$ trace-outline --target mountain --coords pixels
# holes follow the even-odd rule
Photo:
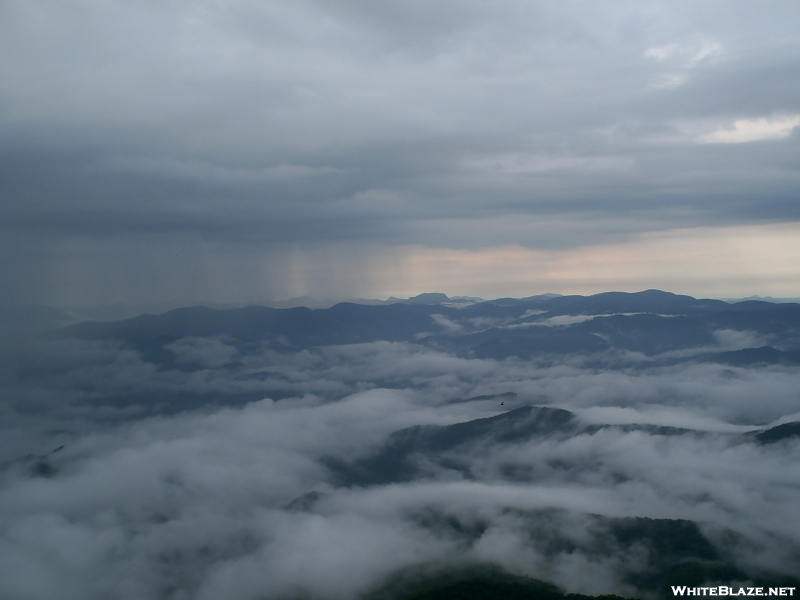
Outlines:
[[[649,290],[633,294],[613,292],[588,296],[550,296],[460,303],[437,293],[390,304],[341,303],[328,308],[189,307],[112,322],[79,322],[15,344],[0,374],[13,439],[0,447],[0,478],[19,508],[8,522],[75,523],[75,535],[64,537],[65,548],[89,529],[114,542],[92,547],[101,561],[87,571],[87,581],[137,560],[150,572],[174,568],[163,581],[182,582],[188,573],[219,572],[238,562],[281,574],[289,555],[302,584],[308,564],[328,561],[320,590],[327,589],[330,574],[368,566],[372,572],[349,597],[377,600],[476,598],[581,598],[564,590],[622,594],[655,600],[670,597],[670,585],[796,586],[798,531],[790,527],[798,499],[794,462],[800,436],[795,393],[800,359],[800,305],[746,301],[733,304]],[[709,430],[615,421],[667,419]],[[95,519],[97,505],[120,513],[105,526]],[[319,598],[299,585],[272,596]],[[129,530],[145,531],[153,543],[134,538],[117,548]],[[48,531],[36,527],[30,547],[37,550]],[[75,511],[74,490],[87,494],[84,510]],[[174,589],[191,598],[197,588],[175,585]]]
[[[344,485],[371,485],[410,481],[424,475],[421,463],[457,471],[469,475],[469,463],[459,459],[459,450],[479,444],[499,444],[525,440],[535,436],[561,434],[566,435],[574,433],[577,429],[574,415],[568,411],[550,408],[523,407],[493,417],[446,426],[420,425],[401,430],[392,434],[386,444],[370,456],[350,463],[333,458],[326,459],[325,464],[337,474],[340,483]]]
[[[525,359],[572,354],[587,356],[626,352],[667,361],[693,359],[735,364],[800,364],[800,305],[750,301],[732,304],[717,300],[701,299],[654,290],[633,293],[612,292],[586,296],[540,296],[511,301],[507,298],[456,307],[445,294],[422,294],[405,302],[377,305],[342,303],[326,309],[293,308],[281,309],[258,306],[220,310],[200,306],[172,310],[160,315],[143,315],[118,322],[81,322],[51,333],[52,337],[70,337],[90,340],[117,339],[154,357],[165,354],[160,349],[183,337],[225,337],[235,344],[258,342],[271,344],[277,350],[292,351],[321,346],[382,341],[419,343],[467,357],[503,359],[513,357]],[[745,333],[757,343],[733,348],[721,346],[716,332],[728,330]],[[666,353],[684,352],[684,358]]]
[[[390,435],[386,443],[367,456],[351,461],[328,457],[324,462],[336,475],[340,485],[378,485],[410,481],[432,475],[439,471],[453,471],[466,478],[473,477],[471,455],[481,448],[498,448],[505,445],[547,440],[562,440],[582,434],[592,435],[603,429],[615,429],[623,432],[640,431],[653,435],[705,435],[701,432],[683,428],[642,424],[616,425],[583,425],[572,412],[557,408],[525,406],[495,416],[446,426],[432,425],[418,425],[397,431]],[[530,472],[507,463],[503,477],[513,481],[529,481],[532,476]],[[763,433],[769,439],[776,434]]]
[[[547,485],[547,473],[531,469],[529,457],[561,443],[568,444],[577,438],[611,432],[666,436],[720,437],[732,446],[740,444],[767,444],[800,437],[800,423],[790,423],[745,434],[714,434],[682,428],[640,424],[615,425],[582,423],[572,412],[555,408],[526,406],[487,418],[442,426],[434,425],[416,426],[398,430],[370,454],[351,460],[329,458],[323,462],[336,475],[335,484],[360,488],[426,481],[492,481],[515,485]],[[750,581],[762,586],[798,586],[798,581],[781,573],[756,570],[744,572],[718,538],[709,538],[699,523],[681,519],[607,516],[584,514],[561,508],[528,509],[506,508],[504,514],[512,515],[542,557],[574,553],[598,562],[610,555],[638,555],[620,571],[625,582],[658,598],[667,598],[672,585],[697,586]],[[395,594],[408,600],[462,598],[516,597],[521,598],[557,597],[559,590],[539,588],[541,582],[517,578],[502,572],[484,572],[480,566],[474,570],[435,577],[406,594]],[[487,528],[479,522],[459,520],[458,511],[448,510],[446,503],[440,508],[429,508],[417,518],[442,536],[457,539],[466,546],[485,536]],[[595,472],[599,466],[594,461],[561,459],[545,468],[559,472],[558,482],[580,482],[581,473]],[[487,469],[485,458],[491,454],[505,458],[499,469]],[[316,510],[305,495],[290,504],[312,512]],[[577,530],[584,532],[577,537],[562,533]],[[515,465],[514,457],[524,457]]]
[[[390,297],[386,302],[393,303],[418,304],[440,304],[450,302],[450,298],[445,293],[423,293],[416,296],[405,299]]]
[[[754,436],[760,444],[773,444],[785,440],[795,438],[800,438],[800,422],[789,422],[763,431]]]

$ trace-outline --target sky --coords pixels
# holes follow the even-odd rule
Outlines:
[[[424,292],[491,297],[659,288],[703,297],[800,296],[800,127],[800,5],[792,1],[625,2],[421,1],[90,0],[3,0],[0,14],[0,276],[8,284],[3,303],[75,307],[117,303],[149,304],[180,301],[253,302],[308,294],[319,298],[408,296]]]

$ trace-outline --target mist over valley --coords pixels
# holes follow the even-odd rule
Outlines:
[[[499,586],[554,585],[548,593],[611,594],[640,598],[668,597],[669,585],[796,585],[800,564],[800,531],[794,518],[800,496],[799,305],[750,301],[729,303],[653,291],[493,300],[453,306],[448,297],[429,295],[412,302],[373,305],[339,304],[327,309],[249,307],[219,310],[198,306],[113,322],[83,322],[17,339],[3,375],[0,589],[7,598],[332,598],[401,598],[432,586],[478,576]]]

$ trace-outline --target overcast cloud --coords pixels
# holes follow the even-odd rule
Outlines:
[[[540,275],[476,291],[489,295],[643,287],[660,269],[650,260],[628,282],[620,270],[594,282],[579,270],[607,244],[620,244],[634,255],[645,236],[668,230],[686,231],[710,253],[728,255],[731,243],[713,243],[695,228],[721,228],[747,226],[797,223],[800,40],[794,26],[800,16],[795,2],[670,2],[617,2],[594,5],[574,2],[251,2],[8,1],[0,6],[0,135],[4,277],[15,282],[16,300],[81,305],[127,300],[141,303],[175,299],[251,301],[301,294],[381,296],[428,291],[418,263],[447,250],[460,257],[445,293],[474,293],[468,263],[503,264],[510,251],[527,253],[523,263],[548,265]],[[681,291],[797,294],[794,270],[758,281],[758,264],[706,291],[700,287],[712,267],[677,258],[687,275],[668,283]],[[770,250],[766,261],[795,250],[785,242]],[[751,240],[740,248],[745,255],[764,246]]]

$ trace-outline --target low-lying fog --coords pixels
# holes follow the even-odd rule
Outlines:
[[[267,347],[242,349],[224,338],[181,338],[167,347],[175,356],[175,368],[159,368],[119,342],[66,339],[32,342],[16,348],[3,391],[0,502],[0,597],[11,599],[240,600],[283,598],[347,599],[381,590],[401,573],[424,573],[481,563],[551,582],[570,592],[647,596],[653,589],[637,583],[661,561],[680,560],[642,539],[619,534],[631,517],[693,521],[708,548],[689,558],[733,565],[744,575],[796,576],[800,569],[800,467],[796,436],[764,444],[751,434],[800,418],[800,373],[795,366],[733,367],[712,363],[600,368],[574,356],[544,361],[468,359],[410,343],[375,342],[280,353]],[[524,428],[536,418],[566,413],[521,410],[444,443],[430,441],[441,429],[427,427],[392,436],[393,432],[418,425],[444,426],[495,416],[527,406],[559,408],[574,412],[569,428],[549,428],[514,437],[497,428]],[[377,460],[402,461],[414,471],[380,471]]]

